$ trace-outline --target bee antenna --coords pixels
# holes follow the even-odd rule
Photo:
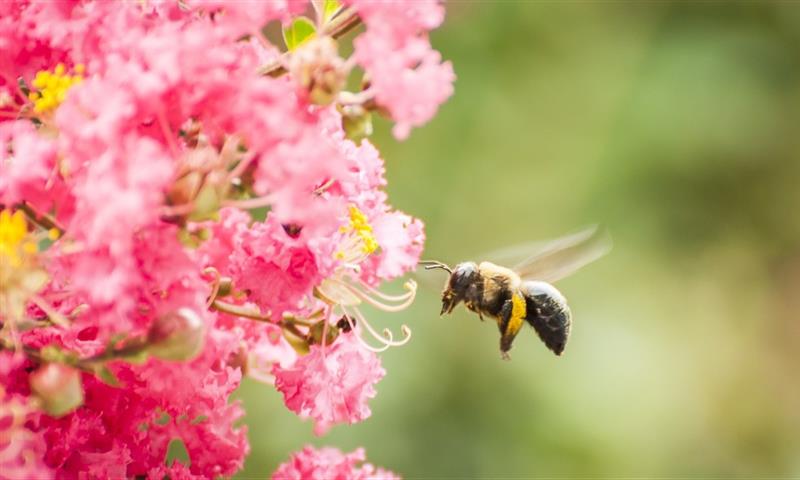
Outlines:
[[[438,261],[432,260],[424,260],[419,262],[420,265],[423,265],[426,270],[437,269],[442,269],[447,271],[447,272],[452,274],[452,269],[446,264]]]

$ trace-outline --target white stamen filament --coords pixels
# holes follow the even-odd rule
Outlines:
[[[356,266],[365,260],[369,254],[364,252],[364,244],[362,239],[356,235],[347,236],[340,246],[340,250],[336,252],[341,256],[340,260],[347,266],[354,265]]]
[[[361,337],[358,333],[356,326],[353,322],[350,314],[345,307],[341,306],[341,309],[351,329],[351,330],[355,332],[355,336],[358,342],[365,348],[375,353],[380,353],[387,350],[391,346],[383,341],[383,347],[374,347],[370,345],[364,340]],[[363,316],[359,315],[360,316],[363,322]]]
[[[47,314],[51,322],[56,325],[62,327],[68,327],[71,323],[53,307],[49,302],[38,295],[32,295],[29,300]]]
[[[255,154],[249,152],[243,156],[243,157],[239,162],[227,176],[228,183],[234,182],[233,180],[242,176],[247,168],[252,162],[256,158]]]
[[[404,301],[396,305],[390,305],[380,302],[354,286],[343,284],[353,292],[357,296],[369,304],[381,310],[389,312],[399,312],[409,307],[413,303],[416,293],[416,285],[410,282],[403,286],[408,289],[409,293],[404,296]]]
[[[381,292],[373,287],[364,283],[360,286],[370,293],[384,300],[389,301],[402,301],[407,299],[411,295],[413,295],[417,288],[417,283],[413,280],[408,280],[404,286],[405,289],[410,290],[407,293],[399,295],[389,295]]]
[[[228,200],[223,202],[223,206],[247,210],[269,206],[274,203],[275,196],[267,194],[269,195],[242,200]]]
[[[204,269],[203,273],[212,275],[214,277],[212,281],[212,290],[207,300],[207,308],[210,308],[216,299],[218,293],[220,288],[220,275],[216,268],[211,267]]]
[[[364,326],[375,339],[382,343],[387,347],[392,346],[401,346],[407,344],[411,337],[411,329],[405,324],[401,325],[401,331],[403,334],[403,339],[398,341],[394,341],[392,332],[388,328],[383,330],[383,335],[380,335],[369,323],[357,308],[353,308],[357,320],[359,324],[363,324]]]

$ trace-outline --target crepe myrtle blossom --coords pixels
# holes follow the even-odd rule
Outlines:
[[[0,478],[214,478],[236,474],[250,449],[241,405],[229,398],[246,376],[281,391],[288,409],[312,421],[319,436],[335,425],[359,422],[370,416],[369,400],[377,394],[376,384],[387,374],[377,353],[410,340],[410,328],[377,328],[369,318],[369,309],[402,312],[415,299],[416,283],[406,280],[403,293],[389,292],[382,284],[414,270],[425,243],[423,222],[390,206],[382,157],[370,141],[372,115],[388,116],[399,140],[429,120],[452,92],[453,69],[431,46],[427,33],[441,24],[445,10],[436,1],[302,0],[269,1],[164,0],[139,2],[14,0],[0,3]],[[275,471],[274,478],[397,478],[393,473],[366,464],[362,448],[350,453],[307,447]],[[166,452],[175,441],[184,445],[190,462],[166,462]],[[272,23],[282,28],[284,40],[276,45],[262,34]],[[356,89],[347,89],[354,75],[365,79]]]
[[[361,448],[346,454],[333,447],[324,447],[317,449],[311,446],[307,446],[293,454],[288,461],[280,465],[272,475],[272,480],[399,480],[400,477],[392,472],[365,462],[365,451]]]

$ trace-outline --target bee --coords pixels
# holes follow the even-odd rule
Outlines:
[[[487,261],[478,263],[471,261],[459,263],[452,268],[446,264],[436,261],[420,261],[426,270],[442,269],[450,273],[441,296],[442,302],[441,315],[448,314],[461,302],[483,320],[485,316],[495,320],[500,332],[500,351],[503,359],[509,359],[508,353],[518,333],[526,322],[532,326],[545,345],[557,355],[562,355],[570,334],[572,323],[572,313],[563,294],[551,284],[611,251],[611,240],[606,230],[595,226],[548,242],[526,247],[528,253],[526,258],[511,268]],[[499,252],[495,256],[509,256],[521,250],[517,247]]]

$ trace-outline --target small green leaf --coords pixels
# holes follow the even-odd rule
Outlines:
[[[158,417],[153,420],[153,421],[156,425],[163,426],[168,424],[172,419],[172,418],[168,413],[161,410],[159,410],[155,413],[159,413]]]
[[[283,28],[283,37],[288,50],[289,52],[294,50],[306,41],[312,38],[315,34],[316,29],[312,21],[306,17],[301,16],[295,19],[287,26]]]
[[[342,7],[341,3],[337,0],[323,0],[323,23],[326,23],[330,20],[340,11]]]
[[[186,466],[190,466],[191,462],[189,454],[185,444],[181,438],[173,438],[168,445],[166,459],[166,464],[171,467],[176,462],[181,463]]]
[[[95,367],[95,375],[99,378],[105,383],[110,386],[115,387],[119,387],[120,383],[114,373],[109,369],[107,365],[102,364]]]

